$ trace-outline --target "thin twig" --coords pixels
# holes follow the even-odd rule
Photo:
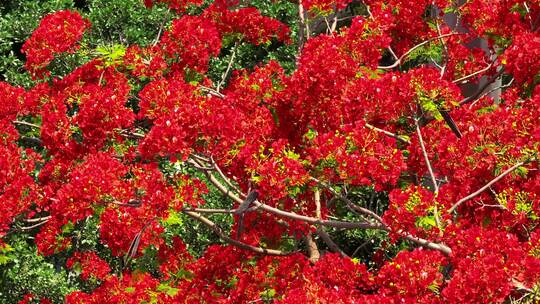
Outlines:
[[[469,200],[479,195],[488,189],[494,184],[518,168],[524,165],[527,161],[521,161],[506,170],[498,176],[476,191],[465,197],[461,199],[452,206],[448,211],[448,213],[451,213],[455,211],[460,205]]]
[[[430,162],[428,154],[424,143],[419,124],[417,119],[415,119],[416,130],[419,141],[424,158],[429,173],[433,184],[434,189],[435,197],[437,197],[439,190],[438,183],[437,185],[437,180]],[[435,202],[434,209],[434,215],[437,227],[440,229],[441,227],[441,223],[438,214],[438,210],[437,205]]]
[[[221,98],[224,98],[225,96],[225,95],[219,92],[214,89],[204,86],[200,85],[202,86],[199,86],[201,90],[206,92],[210,94],[211,95]]]
[[[45,224],[50,220],[48,219],[38,223],[31,226],[20,227],[20,230],[25,231],[26,231],[36,228]]]
[[[407,144],[411,144],[411,142],[407,139],[399,135],[393,133],[376,127],[370,124],[366,123],[365,126],[369,129],[382,133],[398,140],[402,142]]]
[[[29,223],[41,222],[47,220],[48,220],[52,217],[50,216],[47,216],[38,218],[23,219],[22,221]]]
[[[336,191],[329,185],[313,177],[310,178],[310,179],[326,188],[328,190],[333,194],[342,200],[350,207],[354,210],[358,212],[369,216],[373,218],[380,223],[382,223],[383,222],[381,217],[374,212],[366,208],[364,208],[355,204],[346,197],[340,193]]]
[[[269,249],[253,246],[231,238],[226,235],[225,234],[222,229],[213,222],[207,218],[195,212],[189,211],[183,211],[183,213],[193,218],[205,225],[211,229],[223,240],[228,243],[243,249],[251,251],[262,254],[281,256],[286,256],[292,253],[285,252],[278,250],[273,249]]]
[[[236,56],[236,52],[239,44],[238,42],[234,45],[231,56],[227,67],[226,70],[222,76],[222,79],[218,83],[216,87],[216,91],[219,93],[222,86],[227,78],[229,73],[232,68],[233,63]]]
[[[435,40],[438,40],[447,37],[455,35],[459,35],[462,33],[447,33],[449,34],[444,34],[439,36],[430,38],[416,45],[410,49],[397,59],[392,65],[386,66],[379,66],[376,68],[385,70],[392,69],[400,65],[403,59],[405,58],[411,53],[418,48],[419,48]]]
[[[11,122],[16,125],[22,125],[37,129],[41,129],[42,128],[38,125],[24,121],[15,120]]]
[[[472,73],[468,75],[462,77],[452,81],[454,82],[452,83],[460,83],[464,81],[477,75],[487,71],[493,66],[493,62],[487,66],[487,67]]]

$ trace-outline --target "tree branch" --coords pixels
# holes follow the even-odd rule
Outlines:
[[[453,212],[463,203],[479,195],[483,192],[488,189],[494,184],[515,170],[519,167],[524,165],[527,161],[521,161],[506,170],[498,176],[476,191],[465,197],[461,199],[452,206],[448,211],[448,213],[452,213]]]
[[[291,254],[291,253],[284,252],[279,250],[269,249],[253,246],[247,244],[233,239],[227,236],[222,230],[222,229],[213,222],[207,218],[195,212],[189,211],[184,210],[183,213],[202,223],[211,229],[223,240],[228,243],[236,246],[242,249],[248,250],[256,253],[269,255],[284,256]]]
[[[439,36],[430,38],[416,45],[407,51],[395,61],[392,65],[386,66],[379,66],[376,68],[386,70],[392,69],[400,65],[403,59],[405,58],[411,53],[415,50],[435,40],[438,40],[447,37],[455,35],[459,35],[462,33],[447,33],[449,34],[444,34]]]

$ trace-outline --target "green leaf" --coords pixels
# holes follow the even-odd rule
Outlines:
[[[175,225],[182,225],[183,223],[183,222],[178,213],[172,210],[170,210],[169,215],[165,221],[166,224],[170,226]]]

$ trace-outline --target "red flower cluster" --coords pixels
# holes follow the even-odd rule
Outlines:
[[[523,32],[516,35],[511,45],[506,50],[503,56],[502,60],[508,72],[512,74],[518,83],[528,83],[532,85],[539,82],[540,68],[540,63],[538,59],[540,55],[540,39],[539,35],[529,32]]]
[[[66,265],[69,269],[75,269],[81,273],[81,279],[86,280],[92,279],[103,280],[105,279],[111,270],[109,266],[106,261],[102,260],[95,252],[76,252],[67,260]]]
[[[207,9],[204,14],[214,22],[222,35],[228,35],[241,34],[240,38],[256,45],[269,43],[274,38],[282,42],[290,42],[289,29],[286,25],[275,19],[261,15],[257,9],[252,7],[230,10],[222,5],[214,4]]]
[[[203,4],[204,0],[144,0],[144,3],[147,8],[151,8],[154,4],[154,2],[159,3],[163,3],[167,4],[170,9],[174,10],[178,13],[182,13],[185,12],[189,5],[194,5],[198,6]]]
[[[154,47],[129,46],[122,60],[112,63],[98,57],[62,77],[25,90],[0,82],[0,243],[10,244],[5,234],[31,230],[40,255],[69,254],[66,268],[99,285],[95,290],[76,291],[66,296],[66,303],[239,303],[262,302],[285,303],[458,303],[509,302],[520,296],[533,297],[540,283],[540,115],[538,3],[531,1],[469,1],[459,6],[451,1],[366,1],[353,4],[366,15],[337,23],[338,30],[317,35],[315,25],[300,47],[295,70],[288,75],[276,60],[226,74],[216,86],[207,74],[212,59],[221,55],[222,41],[259,45],[290,41],[288,26],[234,0],[215,0],[198,15],[183,15],[174,20]],[[57,54],[73,50],[90,23],[74,12],[63,11],[47,16],[24,46],[29,71],[40,77]],[[389,245],[403,238],[396,251],[377,247],[370,270],[360,261],[325,251],[341,251],[326,238],[323,226],[382,230],[390,236]],[[211,245],[199,259],[189,254],[188,247],[168,222],[183,213],[208,226],[224,240],[239,247]],[[99,252],[66,250],[76,243],[75,232],[88,217],[98,221],[99,248],[108,247],[114,263],[108,266]],[[311,17],[347,7],[351,0],[335,1],[300,1]],[[138,259],[143,256],[156,262],[152,272],[136,263],[126,263],[124,274],[110,273],[121,257]],[[234,201],[229,205],[203,210],[207,191],[219,191]],[[495,102],[482,95],[507,88],[491,84],[502,73],[515,79]],[[147,6],[162,1],[180,14],[190,5],[201,5],[203,1],[145,0]],[[229,232],[213,224],[213,212],[235,219]],[[373,214],[356,199],[368,192],[379,199]],[[346,197],[357,204],[357,217],[332,202]],[[452,13],[466,23],[457,31],[449,21]],[[30,135],[39,148],[23,150]],[[258,193],[257,202],[241,201],[252,193]],[[487,45],[482,49],[469,47],[474,41]],[[37,296],[27,295],[22,303],[39,300]],[[472,96],[468,91],[473,84],[480,86]],[[232,210],[250,203],[247,210]],[[318,19],[306,18],[311,27]]]
[[[174,20],[170,29],[164,33],[160,41],[160,46],[163,50],[165,57],[174,62],[171,67],[175,71],[181,71],[186,67],[201,73],[205,73],[207,71],[210,58],[219,54],[221,47],[221,37],[217,29],[212,23],[198,17],[185,15],[178,19]]]
[[[78,12],[66,10],[56,12],[45,16],[30,38],[23,45],[22,51],[28,59],[25,66],[34,76],[42,78],[44,74],[50,74],[46,70],[47,67],[57,54],[69,51],[74,51],[76,48],[75,44],[81,39],[86,29],[90,27],[90,22],[80,16]]]
[[[348,4],[352,2],[352,0],[301,0],[301,4],[303,5],[306,10],[311,11],[316,13],[327,14],[334,10],[339,10],[345,8]]]

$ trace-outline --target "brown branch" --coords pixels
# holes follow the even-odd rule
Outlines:
[[[458,103],[461,105],[463,105],[467,103],[471,102],[475,100],[480,96],[482,96],[482,94],[486,89],[487,88],[503,74],[504,70],[502,67],[495,75],[483,85],[472,95],[466,98],[465,98]]]
[[[438,187],[436,178],[432,167],[429,158],[423,139],[418,121],[419,120],[415,119],[416,130],[419,141],[424,158],[429,173],[433,184],[434,190],[436,194],[439,192],[439,187]]]
[[[226,70],[222,76],[222,78],[219,82],[216,87],[216,91],[219,92],[222,86],[225,82],[234,62],[235,56],[236,58],[236,52],[239,44],[240,43],[236,42],[233,48],[230,60],[226,69]]]
[[[224,98],[225,96],[225,95],[219,92],[214,89],[204,86],[199,86],[199,87],[201,90],[206,92],[210,94],[211,95],[215,96],[219,98]]]
[[[353,210],[373,218],[380,223],[382,223],[382,218],[374,212],[366,208],[364,208],[355,204],[346,197],[340,193],[336,191],[329,185],[313,177],[310,178],[310,179],[326,188],[328,190],[333,194],[342,200]]]
[[[212,157],[210,157],[210,159],[215,169],[223,180],[224,180],[226,184],[242,196],[244,194],[242,194],[240,189],[234,185],[232,183],[228,177],[226,176]]]
[[[20,227],[19,229],[23,231],[26,231],[36,228],[45,224],[48,222],[49,222],[50,219],[47,219],[41,222],[39,222],[36,224],[29,226]]]
[[[494,184],[515,170],[519,167],[524,165],[527,161],[521,161],[506,170],[498,176],[476,191],[465,197],[461,199],[452,206],[448,211],[448,213],[451,213],[455,211],[460,205],[469,200],[479,195],[489,188]]]
[[[386,66],[379,66],[376,68],[385,70],[392,69],[400,65],[403,59],[405,58],[411,53],[415,50],[435,40],[438,40],[447,37],[455,35],[459,35],[462,33],[447,33],[449,34],[444,34],[439,36],[430,38],[416,45],[407,51],[395,61],[392,65]]]
[[[429,157],[424,143],[419,124],[417,119],[415,119],[416,130],[421,148],[428,171],[432,180],[433,185],[434,189],[435,197],[438,195],[439,189],[435,175],[429,159]],[[438,214],[438,209],[436,203],[434,206],[434,215],[436,224],[439,229],[441,228],[441,223]]]
[[[11,122],[15,125],[17,125],[26,126],[37,129],[41,129],[42,128],[38,125],[34,124],[24,121],[15,120]]]
[[[485,68],[477,71],[470,74],[457,79],[453,81],[453,83],[457,83],[464,82],[464,81],[477,75],[487,71],[493,66],[493,62],[492,62]]]
[[[393,133],[376,127],[370,124],[366,123],[365,126],[369,129],[382,133],[398,140],[402,142],[407,144],[411,144],[411,142],[407,139],[399,135]]]
[[[284,256],[291,254],[291,253],[284,252],[279,250],[269,249],[253,246],[233,239],[227,236],[222,230],[222,229],[213,222],[207,218],[195,212],[189,211],[184,210],[183,213],[200,222],[205,225],[211,229],[223,240],[228,243],[238,247],[242,249],[248,250],[256,253],[269,255]]]
[[[402,235],[402,237],[419,245],[426,248],[439,251],[440,252],[447,256],[451,255],[452,251],[449,247],[443,244],[437,243],[432,242],[418,237],[416,237],[409,235]]]
[[[52,217],[50,216],[47,216],[38,218],[23,219],[22,221],[29,223],[41,222],[47,220],[48,220]]]
[[[325,231],[323,227],[319,227],[316,232],[319,237],[321,237],[321,238],[332,252],[336,252],[340,254],[345,257],[347,255],[331,238],[329,234]]]
[[[294,220],[302,221],[310,224],[345,229],[373,229],[389,231],[389,228],[383,223],[381,218],[378,215],[374,214],[376,219],[380,220],[380,223],[358,222],[350,222],[326,220],[319,219],[281,210],[264,204],[258,201],[254,201],[253,205],[259,209],[263,210],[278,216]],[[445,245],[436,243],[420,238],[415,237],[401,233],[403,237],[421,246],[439,251],[446,255],[451,255],[451,249]],[[220,191],[236,202],[240,204],[243,200],[231,192],[212,175],[208,174],[208,177],[211,183]],[[374,212],[367,210],[372,213]]]
[[[311,263],[316,263],[320,258],[320,253],[317,246],[316,242],[313,239],[310,233],[304,237],[304,241],[306,245],[308,254],[308,258]]]

